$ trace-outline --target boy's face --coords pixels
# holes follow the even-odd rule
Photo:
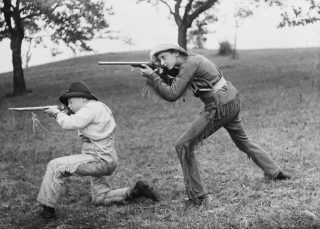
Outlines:
[[[170,70],[171,69],[173,69],[177,63],[177,57],[179,56],[179,52],[176,51],[172,52],[168,51],[164,51],[164,52],[159,53],[157,57],[160,62],[161,66],[165,67]]]
[[[71,97],[73,98],[69,98],[68,101],[68,107],[75,113],[84,105],[86,104],[84,103],[86,100],[85,98]]]

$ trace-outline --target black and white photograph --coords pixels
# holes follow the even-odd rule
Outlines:
[[[320,0],[69,0],[0,0],[0,229],[82,229],[130,228],[250,229],[320,229]]]

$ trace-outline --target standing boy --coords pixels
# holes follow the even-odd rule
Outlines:
[[[170,44],[162,44],[152,49],[150,53],[151,60],[158,63],[164,68],[169,70],[178,69],[178,74],[172,79],[166,80],[165,76],[158,74],[152,69],[146,65],[141,70],[143,76],[147,78],[145,92],[150,92],[150,88],[159,96],[163,99],[172,102],[184,97],[189,89],[193,92],[194,96],[199,98],[204,104],[204,109],[199,116],[185,131],[174,144],[182,167],[187,194],[191,202],[195,204],[201,204],[208,200],[208,196],[202,185],[198,169],[197,163],[194,156],[194,147],[200,142],[216,132],[219,128],[224,127],[228,132],[233,141],[239,149],[247,154],[271,179],[278,180],[285,180],[291,177],[281,172],[279,167],[265,151],[253,143],[247,136],[243,128],[239,113],[240,113],[240,106],[239,93],[232,83],[225,80],[222,73],[216,65],[203,56],[189,53],[184,49],[178,46]]]
[[[68,115],[64,112],[54,107],[47,109],[45,112],[54,117],[59,125],[64,129],[69,130],[78,130],[79,134],[83,140],[81,154],[77,154],[58,158],[51,160],[48,164],[37,199],[43,207],[41,214],[42,218],[50,219],[56,217],[55,209],[59,198],[64,181],[63,177],[76,176],[90,176],[91,184],[91,188],[92,202],[98,204],[107,204],[118,203],[141,196],[158,201],[158,196],[144,181],[138,181],[133,188],[126,188],[111,190],[107,178],[113,173],[116,168],[118,159],[114,146],[114,133],[116,125],[111,111],[104,103],[97,101],[96,96],[91,93],[88,87],[84,82],[80,81],[71,84],[66,93],[58,99],[72,110],[74,114]]]

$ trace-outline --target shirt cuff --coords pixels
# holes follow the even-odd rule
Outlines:
[[[153,83],[155,79],[155,78],[160,77],[155,73],[154,72],[148,77],[147,82],[148,84],[153,85]]]
[[[54,114],[54,117],[56,120],[59,114],[64,114],[62,113],[64,112],[60,111]]]

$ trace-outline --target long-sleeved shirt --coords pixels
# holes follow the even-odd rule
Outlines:
[[[175,101],[181,97],[189,87],[191,85],[192,88],[200,88],[204,86],[204,83],[209,82],[213,86],[222,76],[221,72],[216,65],[202,55],[191,54],[186,57],[186,59],[179,68],[179,73],[172,82],[171,86],[167,84],[155,73],[151,74],[148,78],[147,83],[152,86],[161,97],[166,100],[171,102]],[[195,96],[199,96],[195,91]]]
[[[93,140],[99,140],[107,138],[113,135],[116,125],[114,118],[113,118],[111,110],[103,103],[98,101],[91,100],[74,114],[70,115],[70,116],[60,111],[57,115],[56,120],[60,126],[64,129],[69,130],[79,130],[80,134],[81,134]]]

